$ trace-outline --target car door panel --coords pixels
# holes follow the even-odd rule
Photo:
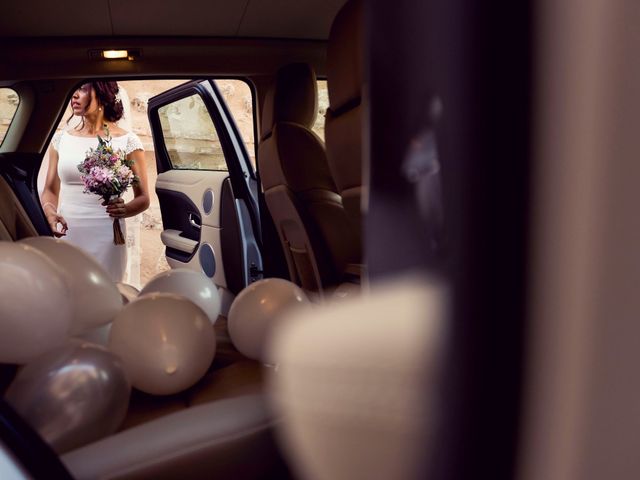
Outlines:
[[[190,222],[195,218],[200,218],[199,209],[190,197],[184,193],[179,191],[161,187],[162,182],[160,180],[156,185],[156,191],[159,201],[161,210],[163,227],[165,231],[177,232],[179,236],[200,243],[200,230]],[[167,250],[167,257],[184,263],[188,263],[193,255],[194,251],[187,252],[176,248],[177,251]]]
[[[186,259],[183,251],[180,255],[176,255],[174,246],[167,245],[166,240],[172,236],[165,233],[163,242],[167,248],[167,261],[172,268],[185,267],[204,272],[210,276],[218,287],[227,288],[220,239],[220,201],[223,183],[228,177],[228,172],[185,170],[170,170],[158,175],[156,186],[161,208],[164,232],[171,231],[180,231],[183,237],[197,241],[197,246]],[[213,251],[213,270],[208,266],[211,256],[205,253],[201,255],[199,251],[203,245],[210,245]],[[211,192],[213,200],[207,214],[204,200],[206,192]],[[195,210],[200,221],[200,229],[193,226],[190,221],[190,214],[192,219]],[[189,202],[180,202],[179,198],[187,198]]]

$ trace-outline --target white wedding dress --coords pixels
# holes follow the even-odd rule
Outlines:
[[[62,238],[79,247],[94,257],[111,276],[114,282],[122,282],[128,259],[126,245],[113,245],[113,220],[106,212],[106,207],[101,205],[103,201],[98,195],[91,193],[84,193],[78,165],[85,158],[87,150],[98,147],[97,137],[85,137],[73,135],[67,131],[56,133],[52,141],[53,148],[58,152],[58,174],[61,182],[58,206],[59,214],[65,218],[68,226],[67,234]],[[143,150],[143,146],[138,136],[131,131],[124,135],[112,138],[112,146],[116,149],[123,149],[127,155],[136,150]],[[120,225],[126,239],[126,228],[124,219],[120,219]]]

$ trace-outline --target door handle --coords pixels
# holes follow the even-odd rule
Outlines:
[[[196,218],[193,213],[189,213],[189,217],[188,217],[190,225],[195,228],[199,230],[201,229],[201,225],[196,221]]]
[[[198,244],[197,241],[182,236],[182,232],[178,230],[169,229],[161,231],[161,241],[166,247],[171,248],[190,255],[194,252]]]

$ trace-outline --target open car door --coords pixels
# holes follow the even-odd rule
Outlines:
[[[233,297],[248,284],[262,277],[262,263],[259,216],[257,197],[258,183],[244,143],[221,95],[213,80],[195,80],[176,87],[150,99],[148,113],[155,147],[158,176],[155,188],[159,200],[163,226],[161,238],[166,248],[166,257],[171,268],[184,267],[204,272],[219,287],[222,301],[222,313],[226,314]]]

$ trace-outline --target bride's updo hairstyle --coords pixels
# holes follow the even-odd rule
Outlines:
[[[121,99],[115,98],[119,90],[117,82],[113,81],[96,81],[90,83],[95,93],[98,103],[103,107],[105,119],[111,122],[116,122],[122,118],[124,110]]]

